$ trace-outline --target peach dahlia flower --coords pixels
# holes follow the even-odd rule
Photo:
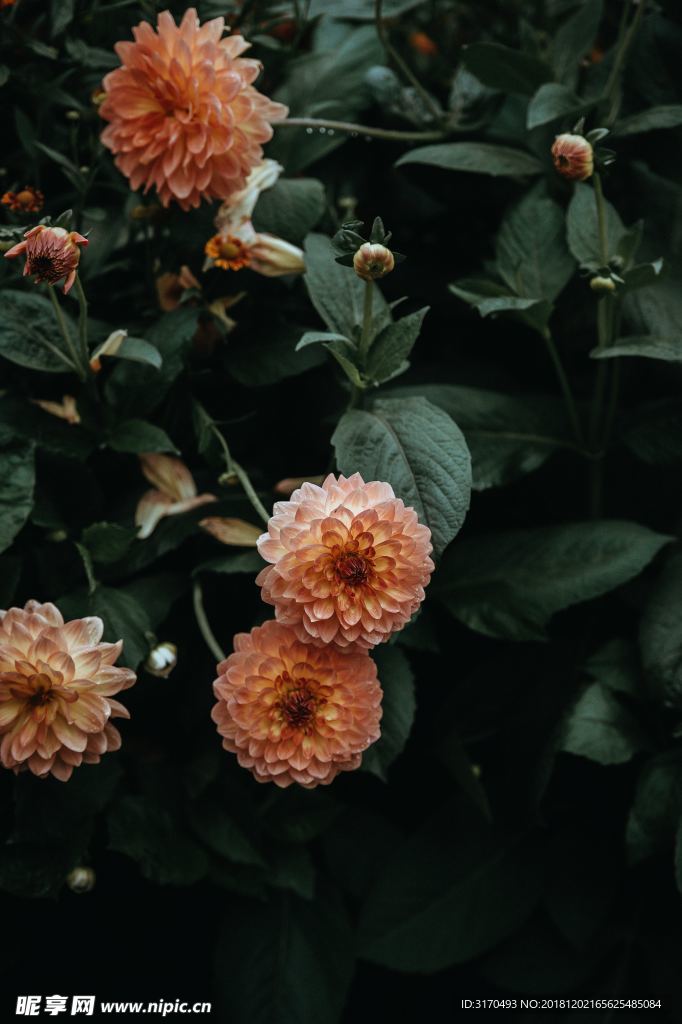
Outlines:
[[[26,257],[23,275],[36,275],[36,284],[47,283],[53,285],[65,278],[63,293],[67,294],[75,282],[77,270],[80,260],[80,246],[87,247],[88,239],[75,231],[67,232],[65,228],[39,225],[25,233],[23,241],[14,246],[5,253],[5,258],[15,258],[22,254]]]
[[[233,653],[218,665],[218,679],[213,683],[217,703],[211,712],[226,749],[236,754],[240,766],[250,769],[258,782],[273,781],[282,788],[295,782],[306,788],[329,784],[340,772],[358,768],[363,751],[379,738],[382,694],[373,660],[363,650],[343,655],[333,647],[319,648],[299,642],[293,630],[272,620],[246,634],[235,636]]]
[[[135,190],[144,185],[145,193],[154,186],[164,207],[174,198],[184,210],[199,206],[201,199],[224,198],[244,186],[249,171],[262,158],[262,145],[272,137],[271,122],[284,119],[289,110],[259,93],[252,85],[261,70],[260,62],[240,57],[249,45],[239,34],[222,39],[226,19],[220,17],[200,25],[196,10],[189,7],[178,27],[169,11],[159,13],[156,32],[148,22],[141,22],[133,31],[135,42],[120,42],[114,47],[123,64],[104,78],[105,99],[98,111],[109,123],[102,133],[102,141],[115,155],[115,162]]]
[[[16,772],[26,769],[38,776],[52,775],[62,781],[68,780],[74,768],[84,763],[98,763],[102,754],[120,748],[120,734],[109,720],[114,717],[130,717],[125,707],[111,698],[114,694],[133,685],[136,680],[134,671],[114,665],[122,649],[122,643],[100,643],[104,625],[99,618],[89,617],[64,623],[62,615],[53,604],[29,601],[23,609],[16,607],[0,613],[0,763]]]
[[[421,603],[434,566],[431,557],[430,529],[419,523],[415,512],[396,497],[390,484],[378,481],[366,483],[358,473],[350,477],[328,475],[320,487],[308,482],[292,493],[289,501],[277,502],[266,533],[259,538],[258,551],[269,564],[257,577],[265,601],[275,606],[277,620],[293,627],[300,639],[320,645],[373,647],[404,626]]]

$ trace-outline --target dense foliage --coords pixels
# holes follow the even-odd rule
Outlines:
[[[4,957],[15,989],[62,990],[215,998],[233,1024],[333,1024],[474,995],[662,996],[670,1015],[679,983],[682,865],[682,558],[678,546],[682,454],[681,131],[682,14],[674,0],[384,1],[196,0],[201,20],[225,15],[264,66],[257,88],[316,124],[279,126],[265,153],[285,170],[257,201],[253,226],[304,249],[306,272],[278,277],[205,265],[204,245],[215,233],[216,203],[187,211],[132,191],[101,142],[100,82],[120,62],[112,46],[166,7],[179,19],[187,4],[137,0],[19,0],[0,7],[1,193],[39,188],[46,201],[39,213],[3,206],[0,244],[5,251],[41,220],[88,236],[79,264],[91,351],[120,329],[129,336],[95,373],[64,372],[65,343],[80,344],[78,291],[57,296],[67,335],[61,333],[45,286],[20,277],[21,261],[0,261],[0,608],[52,600],[68,617],[101,616],[107,640],[125,639],[123,664],[138,671],[120,752],[77,769],[67,783],[1,770],[0,888],[13,939]],[[253,580],[263,563],[253,546],[281,479],[325,476],[330,471],[387,481],[432,531],[436,569],[419,615],[373,654],[384,691],[383,732],[359,768],[316,790],[260,786],[222,747],[211,718],[216,659],[204,637],[231,651],[232,637],[272,616]],[[134,510],[147,488],[139,456],[151,452],[179,456],[213,504],[163,518],[144,540],[137,536]],[[367,237],[379,215],[406,260],[368,286],[338,254],[353,251],[354,230]],[[556,134],[585,132],[594,147],[596,174],[577,182],[556,172],[550,151]],[[164,641],[177,646],[177,665],[165,676],[151,673],[150,651]],[[97,874],[91,893],[73,893],[66,880],[83,865]],[[221,539],[198,525],[207,515],[242,521]],[[75,397],[73,423],[34,401],[60,402]],[[45,936],[62,938],[44,958]],[[183,266],[195,282],[176,284]]]

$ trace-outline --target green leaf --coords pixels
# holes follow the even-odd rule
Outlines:
[[[164,885],[190,885],[204,876],[207,870],[207,859],[201,848],[178,828],[178,824],[168,810],[154,802],[135,796],[126,796],[116,803],[108,816],[109,848],[125,855],[136,861],[144,877],[157,884]]]
[[[353,932],[345,910],[337,894],[321,888],[313,901],[302,900],[288,893],[276,895],[266,903],[232,901],[216,951],[216,970],[220,985],[222,1019],[233,1024],[337,1024],[353,972],[354,952]]]
[[[69,38],[66,42],[66,50],[70,58],[82,67],[95,70],[108,70],[117,67],[119,63],[118,57],[112,50],[91,46],[81,39]]]
[[[0,336],[0,356],[20,366],[55,373],[71,372],[68,355],[63,350],[64,344],[54,318],[54,312],[49,300],[39,294],[7,290],[0,293],[0,318],[2,325]],[[64,319],[75,344],[76,333],[68,314],[63,310]]]
[[[6,551],[26,522],[33,507],[35,480],[35,460],[33,444],[13,443],[0,449],[0,551]]]
[[[519,928],[528,917],[540,896],[542,884],[539,844],[535,836],[496,834],[472,808],[458,811],[446,805],[438,814],[395,851],[382,870],[362,910],[358,940],[361,957],[399,971],[436,971],[474,958]]]
[[[606,359],[624,356],[631,357],[635,356],[673,362],[682,362],[682,338],[666,338],[647,335],[637,335],[618,339],[607,348],[595,348],[590,353],[590,357],[594,359]]]
[[[414,679],[408,659],[396,646],[385,646],[372,653],[377,666],[378,677],[383,690],[381,730],[381,738],[363,754],[362,767],[387,782],[387,770],[403,750],[410,733],[416,709]]]
[[[247,387],[267,386],[300,374],[326,362],[324,353],[313,345],[306,347],[304,351],[296,351],[301,337],[301,328],[280,321],[271,326],[262,334],[249,333],[240,344],[230,344],[226,357],[228,369],[238,382]]]
[[[575,87],[580,69],[580,62],[591,50],[595,42],[601,21],[603,4],[601,0],[583,0],[582,4],[576,12],[568,17],[553,35],[551,52],[552,56],[551,63],[557,79],[571,87]]]
[[[371,346],[366,371],[367,377],[378,384],[392,378],[403,368],[407,367],[406,361],[420,333],[423,321],[430,307],[425,307],[387,326],[377,336]]]
[[[312,304],[331,332],[353,339],[356,328],[362,325],[365,293],[365,282],[356,275],[353,270],[341,266],[335,262],[335,254],[328,237],[312,233],[306,240],[305,246],[306,262],[306,272],[304,279]],[[373,327],[372,338],[391,321],[390,312],[383,296],[377,286],[373,284]]]
[[[505,218],[498,234],[496,244],[497,266],[499,273],[509,286],[520,296],[542,299],[552,302],[563,289],[575,270],[575,264],[566,246],[564,213],[555,201],[530,192],[516,205]]]
[[[525,151],[483,142],[456,142],[430,145],[410,150],[398,160],[396,166],[401,166],[414,163],[435,166],[450,170],[487,174],[494,176],[524,176],[540,174],[544,169],[544,165],[536,157]]]
[[[461,57],[464,66],[486,86],[507,93],[526,95],[531,96],[540,85],[552,79],[552,71],[544,62],[523,52],[515,50],[497,43],[481,42],[463,47]]]
[[[115,523],[101,522],[90,525],[82,532],[82,543],[88,550],[94,562],[98,562],[106,564],[115,562],[123,558],[136,538],[136,530]]]
[[[568,209],[567,220],[567,238],[570,251],[580,264],[590,264],[601,266],[603,262],[601,251],[597,210],[595,194],[593,187],[584,183],[577,183]],[[626,231],[618,214],[612,205],[605,199],[606,220],[607,254],[609,258],[617,254],[620,241]]]
[[[119,348],[111,357],[105,352],[104,358],[113,358],[127,360],[148,365],[159,370],[162,364],[162,359],[161,355],[156,347],[143,339],[132,337],[126,337],[122,342]]]
[[[567,716],[563,729],[561,749],[604,765],[624,763],[649,746],[649,742],[637,720],[610,689],[596,681],[585,689]]]
[[[663,568],[651,590],[641,618],[639,636],[643,667],[653,692],[668,705],[682,708],[682,617],[678,614],[682,597],[682,555],[677,551]]]
[[[456,618],[471,628],[488,636],[517,640],[545,640],[545,627],[555,613],[570,606],[605,594],[638,575],[670,539],[635,523],[613,519],[531,529],[523,529],[463,539],[448,552],[432,585],[432,590]]]
[[[340,334],[330,332],[312,331],[306,331],[296,345],[296,352],[312,344],[326,344],[337,341],[351,343],[349,339]]]
[[[193,571],[193,575],[197,575],[202,571],[224,574],[255,573],[264,568],[264,561],[257,551],[240,551],[201,563]]]
[[[520,297],[511,293],[506,285],[481,278],[465,279],[448,286],[451,292],[478,310],[482,317],[490,316],[494,317],[501,313],[507,313],[512,317],[530,326],[533,330],[541,332],[545,329],[553,308],[552,304],[541,299]]]
[[[667,845],[672,846],[682,810],[682,752],[678,747],[655,756],[645,764],[638,779],[634,800],[627,822],[626,833],[626,845],[630,863],[636,863],[656,853]]]
[[[211,851],[234,863],[263,867],[267,864],[261,854],[241,827],[218,802],[204,796],[193,801],[189,806],[189,822],[194,832]]]
[[[650,465],[664,467],[679,467],[682,463],[682,402],[674,397],[646,403],[638,408],[624,424],[621,433],[621,440],[639,459]]]
[[[366,386],[365,382],[359,369],[355,362],[355,353],[347,342],[335,343],[330,343],[323,346],[334,358],[341,367],[348,378],[355,387],[362,389]]]
[[[608,642],[590,657],[585,666],[586,672],[604,687],[616,693],[624,693],[632,697],[642,696],[639,674],[639,659],[635,643],[631,640],[617,638]]]
[[[619,121],[613,129],[613,134],[620,137],[638,134],[654,130],[672,128],[682,125],[682,105],[676,104],[671,104],[654,107]]]
[[[530,395],[517,396],[481,389],[442,384],[427,384],[413,387],[397,388],[387,393],[387,397],[420,395],[447,412],[462,430],[471,454],[474,490],[481,490],[501,486],[535,470],[565,444],[566,423],[564,414],[557,406],[556,400],[548,396]]]
[[[72,21],[74,17],[75,7],[75,0],[51,0],[50,8],[51,28],[51,34],[53,38],[59,35]]]
[[[140,420],[129,420],[117,425],[110,434],[108,440],[109,447],[116,451],[121,452],[140,454],[145,453],[170,452],[178,455],[178,450],[164,430],[153,424]]]
[[[469,506],[471,481],[470,457],[462,434],[448,415],[422,398],[412,398],[404,400],[391,399],[375,401],[371,411],[351,410],[342,417],[332,438],[339,468],[346,476],[358,471],[367,480],[381,480],[390,483],[399,497],[416,511],[420,521],[431,529],[435,554],[439,555],[460,529]]]
[[[297,245],[301,244],[306,235],[315,228],[325,211],[326,199],[324,188],[320,180],[309,178],[279,179],[273,187],[261,193],[253,217],[254,226],[256,230],[270,233]]]
[[[586,107],[585,103],[566,86],[555,82],[542,84],[529,103],[527,113],[526,126],[529,131],[559,118],[574,117]]]
[[[58,603],[65,618],[79,618],[92,615],[100,617],[104,624],[103,639],[108,642],[115,642],[123,638],[123,651],[118,663],[135,669],[146,656],[150,647],[151,626],[145,609],[130,595],[119,589],[98,585],[91,595],[82,590],[61,598]]]
[[[305,846],[278,843],[270,854],[271,866],[269,878],[270,884],[276,888],[290,891],[305,900],[310,900],[314,897],[315,883],[315,866],[309,851]]]

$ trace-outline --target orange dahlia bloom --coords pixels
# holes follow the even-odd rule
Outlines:
[[[136,680],[134,671],[114,665],[122,649],[122,643],[100,643],[104,625],[99,618],[91,617],[66,622],[54,604],[29,601],[22,610],[16,606],[0,614],[0,763],[15,771],[28,770],[38,776],[52,775],[62,781],[68,781],[74,768],[84,763],[99,763],[102,754],[120,748],[121,736],[109,720],[114,717],[130,717],[125,707],[111,698],[114,694],[133,685]]]
[[[285,119],[289,110],[259,93],[252,85],[261,70],[260,62],[240,57],[249,45],[239,34],[222,39],[226,19],[217,17],[201,26],[195,8],[187,9],[178,27],[168,10],[158,15],[157,32],[145,21],[132,30],[136,42],[119,42],[115,48],[123,64],[105,77],[103,83],[107,96],[98,111],[109,124],[102,133],[102,142],[115,154],[117,167],[129,178],[132,189],[155,187],[164,207],[174,198],[184,211],[200,205],[201,199],[224,198],[244,186],[248,173],[262,158],[262,145],[272,137],[271,122]]]
[[[293,630],[272,620],[248,633],[235,636],[234,652],[218,666],[218,679],[213,683],[217,703],[211,712],[226,749],[236,754],[240,765],[251,770],[257,781],[286,787],[295,782],[306,788],[329,784],[340,772],[359,768],[362,752],[379,738],[382,694],[373,660],[362,650],[344,655],[332,647],[318,648],[299,642]]]
[[[568,133],[556,136],[551,152],[556,171],[567,179],[581,181],[585,180],[593,174],[594,166],[594,158],[593,149],[589,141],[584,136]]]
[[[53,285],[65,278],[63,293],[67,294],[73,285],[80,259],[80,246],[86,247],[89,243],[87,238],[74,231],[68,232],[64,228],[39,225],[24,234],[24,240],[10,249],[4,254],[6,258],[13,258],[25,253],[26,259],[23,276],[36,274],[36,284],[45,283]]]
[[[376,481],[366,484],[358,472],[349,478],[328,476],[320,487],[308,482],[292,493],[289,501],[277,502],[266,533],[259,538],[258,551],[269,564],[257,577],[265,601],[275,606],[277,620],[293,627],[299,639],[321,645],[333,643],[342,649],[354,645],[368,649],[383,641],[406,624],[421,603],[434,566],[431,557],[430,529],[419,523],[415,512],[396,497],[390,484]]]
[[[0,202],[14,212],[30,213],[39,212],[42,208],[44,204],[44,194],[38,189],[27,184],[23,189],[18,192],[9,191],[4,194]]]

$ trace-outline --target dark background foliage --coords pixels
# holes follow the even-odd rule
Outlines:
[[[0,606],[52,599],[72,615],[98,613],[125,642],[127,663],[140,667],[121,752],[76,772],[68,785],[2,772],[0,874],[6,936],[3,985],[9,1008],[18,992],[94,992],[105,998],[215,999],[219,1020],[308,1024],[430,1014],[465,997],[657,997],[665,1003],[659,1019],[678,1019],[682,845],[680,467],[682,463],[682,301],[679,291],[682,19],[676,2],[648,3],[620,74],[611,75],[634,9],[620,0],[497,2],[385,0],[389,40],[432,97],[425,102],[381,45],[369,0],[288,4],[197,0],[200,17],[228,15],[265,66],[258,86],[300,116],[349,120],[400,131],[444,130],[444,139],[424,143],[280,128],[266,154],[282,162],[285,175],[256,209],[256,225],[300,245],[311,231],[331,237],[345,219],[381,216],[407,259],[380,286],[389,302],[407,296],[394,318],[430,307],[418,338],[403,324],[400,343],[350,414],[347,374],[319,344],[295,350],[305,331],[339,331],[317,315],[332,290],[348,313],[356,278],[308,239],[309,283],[201,269],[215,209],[161,211],[152,196],[133,195],[98,140],[102,125],[91,96],[116,61],[112,45],[166,6],[180,16],[187,5],[121,0],[21,0],[0,12],[1,191],[33,184],[45,192],[47,217],[73,209],[73,226],[91,237],[82,264],[93,344],[121,326],[161,351],[162,368],[114,359],[86,389],[46,364],[40,338],[56,331],[13,263],[0,265]],[[259,558],[218,544],[197,527],[204,510],[167,519],[147,541],[134,540],[133,510],[145,487],[137,452],[179,451],[203,490],[219,494],[216,513],[257,521],[241,488],[218,482],[226,464],[207,422],[216,423],[268,507],[279,478],[358,469],[401,485],[409,468],[422,477],[426,516],[443,545],[454,536],[467,499],[464,437],[472,455],[474,492],[464,528],[441,556],[422,614],[376,656],[386,696],[383,738],[358,771],[311,792],[259,786],[222,750],[210,717],[214,663],[193,618],[192,585],[200,579],[209,620],[222,646],[269,615],[252,580]],[[590,129],[609,121],[616,160],[604,173],[604,192],[616,211],[609,226],[610,268],[600,260],[592,184],[574,185],[555,176],[548,149],[583,114]],[[598,366],[604,366],[603,432],[574,437],[548,351],[553,342],[567,371],[582,425],[589,423]],[[153,281],[186,263],[201,280],[203,295],[162,316]],[[617,302],[621,358],[595,359],[597,302]],[[378,464],[377,401],[406,442],[408,468]],[[178,665],[167,680],[150,676],[142,665],[154,638],[178,644]],[[75,392],[82,424],[70,427],[29,402]],[[206,309],[213,300],[242,293],[229,337]],[[64,880],[77,865],[93,866],[98,880],[92,893],[74,894]],[[599,271],[619,273],[616,297],[599,298],[586,279]],[[31,222],[7,211],[0,237],[6,249]],[[369,446],[357,445],[356,422],[369,430]],[[584,1019],[609,1020],[608,1008]]]

